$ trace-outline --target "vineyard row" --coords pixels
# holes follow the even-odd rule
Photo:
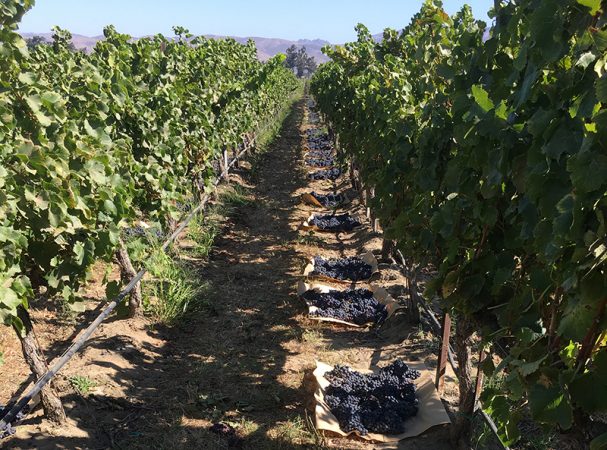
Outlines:
[[[607,28],[599,0],[526,0],[514,2],[496,2],[491,27],[473,17],[469,6],[450,17],[438,1],[427,1],[401,34],[389,29],[378,43],[363,25],[358,25],[358,41],[325,50],[331,60],[314,75],[311,88],[319,107],[367,188],[375,193],[371,202],[387,238],[393,240],[409,261],[432,270],[432,278],[426,285],[425,298],[439,300],[444,311],[453,314],[455,326],[454,346],[459,369],[460,411],[456,426],[462,448],[469,444],[472,414],[475,406],[471,348],[477,344],[505,348],[503,359],[486,358],[481,368],[495,383],[483,392],[482,403],[499,425],[501,438],[508,445],[520,437],[519,423],[530,415],[538,423],[578,432],[580,441],[593,441],[597,448],[607,435],[596,436],[592,414],[607,410],[607,339],[607,238],[604,219],[607,213],[607,125],[604,105],[607,100]]]
[[[155,231],[160,236],[168,236],[175,230],[183,211],[198,203],[211,187],[216,174],[228,170],[227,150],[236,154],[253,138],[251,133],[289,101],[298,84],[292,72],[283,66],[284,55],[260,63],[253,41],[243,46],[232,39],[218,40],[194,37],[181,27],[174,27],[176,37],[171,40],[160,35],[134,40],[108,26],[104,31],[105,38],[89,53],[75,51],[70,47],[71,33],[55,28],[52,45],[41,45],[30,51],[16,30],[23,14],[34,4],[33,0],[8,0],[0,6],[0,273],[0,320],[15,330],[21,341],[25,359],[38,379],[49,369],[37,343],[28,308],[43,296],[79,312],[83,309],[81,290],[94,264],[119,259],[125,285],[135,274],[124,240],[125,233],[141,227]],[[61,403],[49,385],[42,392],[42,402],[48,418],[61,423],[65,418]],[[130,314],[141,313],[141,296],[135,290],[130,299]],[[108,286],[108,293],[117,292],[117,286]]]

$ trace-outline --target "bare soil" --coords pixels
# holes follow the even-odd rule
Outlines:
[[[257,449],[294,449],[323,448],[360,449],[388,448],[449,450],[448,426],[436,427],[420,436],[391,447],[319,434],[313,427],[313,385],[310,374],[318,360],[332,364],[341,363],[361,368],[385,364],[397,358],[423,362],[435,368],[438,342],[409,320],[405,311],[395,315],[380,330],[354,329],[309,320],[304,303],[297,297],[297,284],[310,257],[345,257],[372,251],[379,257],[382,238],[368,227],[363,208],[351,190],[352,203],[343,209],[361,218],[366,225],[351,233],[310,233],[300,229],[301,223],[317,209],[299,202],[303,192],[349,191],[345,174],[338,183],[306,180],[307,169],[303,162],[306,129],[314,126],[307,121],[306,104],[303,100],[295,104],[280,133],[267,152],[242,165],[231,181],[245,187],[249,201],[225,219],[208,261],[187,258],[204,288],[206,307],[191,313],[186,321],[171,327],[143,318],[128,320],[111,319],[100,327],[96,334],[56,379],[70,423],[56,428],[43,419],[40,409],[33,412],[17,428],[17,434],[2,443],[7,449],[109,449],[213,449],[234,448]],[[79,329],[47,305],[38,305],[32,313],[41,343],[49,359],[61,354]],[[1,366],[0,405],[25,388],[29,372],[21,356],[19,344],[10,329],[0,329],[0,348],[4,353],[5,364]],[[397,267],[383,262],[371,283],[385,287],[396,300],[405,300],[404,279]],[[208,432],[209,425],[221,421],[236,428],[236,436],[229,438]],[[86,393],[77,393],[69,379],[75,376],[87,377],[96,384]],[[104,295],[98,278],[91,282],[89,307],[94,308]],[[452,375],[448,378],[445,405],[454,404],[457,392]],[[92,310],[84,314],[89,319],[95,315]]]

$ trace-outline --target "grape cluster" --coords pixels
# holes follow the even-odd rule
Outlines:
[[[147,229],[139,225],[134,227],[124,228],[124,236],[128,239],[135,238],[139,237],[152,236],[158,239],[163,239],[165,236],[161,229],[153,228]]]
[[[315,150],[313,151],[307,152],[306,157],[311,158],[317,158],[324,159],[333,157],[333,151],[331,150]]]
[[[335,163],[334,159],[330,157],[331,158],[316,158],[306,159],[306,165],[313,167],[329,167],[334,165]]]
[[[180,212],[185,213],[190,212],[192,209],[192,204],[188,202],[176,202],[176,207]]]
[[[323,170],[317,171],[309,174],[308,177],[312,180],[324,180],[322,179],[331,180],[336,180],[341,174],[341,170],[337,168],[331,168],[333,169]]]
[[[319,194],[312,191],[310,194],[323,206],[328,208],[335,207],[339,205],[345,201],[345,197],[341,194]]]
[[[375,299],[371,290],[362,289],[349,289],[342,291],[332,290],[326,293],[322,293],[316,290],[308,290],[302,296],[308,305],[318,308],[311,315],[322,317],[332,318],[359,325],[364,325],[370,323],[381,323],[386,319],[387,315],[386,307]]]
[[[211,166],[212,168],[214,173],[220,173],[221,171],[221,162],[220,164],[219,160],[214,160],[211,162]]]
[[[0,428],[0,440],[8,437],[16,433],[16,430],[13,425],[21,421],[25,418],[26,410],[22,410],[22,411],[18,413],[12,423],[6,424],[4,428]],[[10,408],[0,405],[0,418],[5,416]]]
[[[399,434],[405,431],[404,421],[418,413],[418,401],[414,382],[420,375],[419,371],[411,369],[401,359],[373,374],[362,374],[342,365],[336,365],[332,371],[325,373],[324,377],[331,383],[325,390],[325,401],[338,421],[342,430],[347,433],[357,430],[361,435],[365,435],[369,432],[384,434]]]
[[[329,135],[314,133],[316,134],[309,133],[308,138],[308,145],[310,149],[317,150],[332,150],[332,144],[328,136]]]
[[[328,152],[332,152],[333,148],[329,142],[322,141],[316,142],[313,141],[308,143],[308,148],[309,146],[310,151],[315,152],[315,151]]]
[[[361,223],[347,213],[346,214],[336,215],[326,214],[328,215],[314,215],[310,221],[310,224],[319,228],[320,230],[337,232],[344,231],[351,231],[355,228],[361,225]]]
[[[229,448],[242,448],[243,444],[242,439],[237,433],[235,428],[228,424],[218,422],[209,427],[209,431],[223,437],[227,439],[227,443]]]
[[[227,436],[234,435],[236,431],[233,427],[227,424],[220,422],[218,422],[209,427],[209,431],[210,431],[217,434]]]
[[[314,257],[314,268],[313,275],[321,275],[340,280],[348,280],[355,281],[364,280],[370,278],[372,274],[372,266],[361,259],[357,257],[352,257],[336,259],[325,259],[321,257]]]
[[[145,236],[146,235],[146,231],[144,227],[138,225],[138,226],[126,228],[124,229],[124,233],[125,237],[129,238]]]

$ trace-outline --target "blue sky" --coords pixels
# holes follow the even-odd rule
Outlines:
[[[160,33],[172,35],[171,28],[174,24],[186,27],[195,34],[211,34],[268,37],[290,39],[326,39],[333,43],[341,43],[355,39],[354,26],[361,21],[375,34],[387,27],[399,29],[405,26],[413,14],[419,10],[423,0],[309,0],[303,1],[281,0],[114,0],[37,0],[34,8],[25,15],[20,28],[22,32],[48,32],[55,24],[74,33],[91,36],[101,34],[104,25],[113,24],[121,32],[136,36]],[[446,12],[454,13],[465,3],[471,4],[476,18],[489,22],[486,13],[493,4],[493,0],[444,0]]]

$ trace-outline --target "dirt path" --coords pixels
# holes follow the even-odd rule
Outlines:
[[[200,449],[245,448],[250,449],[381,448],[375,445],[343,439],[320,437],[314,430],[310,411],[312,396],[308,375],[318,360],[363,367],[400,357],[435,363],[431,341],[419,329],[408,324],[404,315],[395,317],[378,333],[323,324],[308,319],[303,303],[297,298],[297,284],[310,256],[351,256],[367,251],[378,252],[382,241],[367,228],[346,235],[305,233],[298,227],[315,209],[300,203],[299,194],[309,191],[346,190],[345,182],[336,187],[326,182],[307,182],[303,156],[307,124],[305,101],[298,102],[286,120],[280,135],[267,152],[255,159],[252,168],[244,168],[235,180],[246,187],[248,201],[226,220],[208,261],[196,267],[205,288],[206,307],[191,315],[188,321],[171,328],[118,320],[104,325],[98,335],[69,366],[63,379],[71,374],[93,373],[100,386],[84,397],[71,393],[63,395],[72,423],[61,429],[53,429],[38,417],[27,420],[7,448],[49,448]],[[445,426],[400,444],[399,449],[449,449]],[[385,286],[396,299],[403,296],[403,278],[395,267],[384,264],[374,283]],[[231,439],[208,432],[208,426],[221,420],[235,427],[238,437]],[[363,208],[354,200],[347,211],[362,218]]]

